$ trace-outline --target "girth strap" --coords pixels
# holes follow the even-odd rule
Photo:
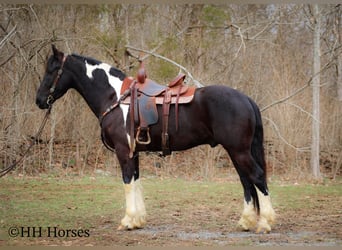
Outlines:
[[[164,156],[172,154],[169,146],[169,142],[168,127],[169,113],[171,101],[171,92],[168,88],[165,93],[164,98],[162,109],[163,116],[162,119],[162,152]]]
[[[130,105],[130,150],[129,157],[132,158],[135,149],[134,144],[135,146],[135,135],[134,137],[135,129],[135,123],[136,125],[139,121],[138,108],[138,97],[136,85],[137,81],[135,80],[134,80],[131,85],[130,90],[131,94]]]

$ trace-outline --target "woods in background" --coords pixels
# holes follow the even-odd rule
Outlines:
[[[47,57],[51,52],[51,42],[67,53],[76,53],[93,57],[123,70],[129,75],[135,75],[138,64],[135,56],[145,56],[145,65],[149,77],[160,83],[166,83],[180,71],[179,66],[129,47],[139,48],[168,58],[187,69],[197,81],[204,85],[221,84],[235,88],[252,97],[257,103],[262,111],[265,133],[267,163],[272,175],[295,175],[298,179],[311,173],[310,160],[312,140],[311,136],[313,119],[312,96],[314,30],[317,19],[312,5],[196,5],[192,4],[176,5],[122,5],[0,5],[0,167],[6,166],[19,156],[37,129],[44,114],[35,105],[35,95],[43,74]],[[80,172],[91,169],[114,169],[118,166],[113,156],[101,144],[98,122],[80,96],[71,91],[54,105],[50,122],[45,130],[40,143],[25,161],[20,173],[35,174],[44,171],[56,171],[76,166]],[[341,172],[342,158],[342,23],[342,5],[323,5],[319,7],[320,29],[320,143],[320,166],[325,175],[335,178]],[[203,146],[202,150],[190,150],[187,154],[205,159],[206,166],[218,166],[223,157],[220,147],[211,150]],[[203,168],[199,161],[192,167]],[[189,77],[188,84],[194,84]],[[173,163],[171,155],[169,165]],[[142,167],[147,164],[142,161]]]

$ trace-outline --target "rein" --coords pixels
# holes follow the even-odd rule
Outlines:
[[[31,149],[35,144],[36,140],[37,142],[42,133],[43,129],[45,126],[49,116],[51,112],[52,106],[49,106],[49,107],[39,128],[37,133],[36,134],[32,139],[31,143],[21,157],[13,163],[4,169],[3,168],[0,172],[0,178],[2,177],[11,171],[14,170],[17,165],[22,162],[25,157]]]
[[[23,161],[25,157],[38,140],[41,135],[44,128],[51,112],[52,106],[52,104],[54,100],[53,94],[60,78],[63,72],[64,63],[65,63],[67,56],[63,56],[63,57],[60,69],[58,70],[57,75],[50,89],[50,93],[47,99],[48,109],[38,130],[36,134],[32,139],[31,143],[21,157],[13,163],[4,169],[0,170],[0,178],[2,177],[11,171],[14,170],[17,165]]]

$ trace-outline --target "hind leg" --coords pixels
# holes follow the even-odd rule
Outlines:
[[[244,205],[240,220],[239,220],[238,224],[243,230],[248,231],[251,229],[255,228],[255,227],[257,223],[257,212],[255,207],[254,206],[254,201],[251,194],[252,188],[249,181],[244,177],[245,176],[240,175],[240,179],[244,189]]]
[[[229,152],[230,156],[239,175],[244,189],[244,207],[239,224],[244,230],[248,230],[256,228],[257,232],[271,232],[271,226],[274,222],[275,214],[271,204],[267,187],[265,173],[255,162],[248,150],[248,151],[236,153]]]
[[[258,218],[258,199],[255,188],[250,178],[250,161],[246,160],[248,157],[241,153],[237,153],[230,151],[228,151],[231,159],[240,178],[241,183],[243,187],[244,193],[244,204],[243,209],[240,220],[239,220],[238,224],[243,230],[248,231],[254,229],[256,226]]]
[[[264,172],[265,171],[258,171],[258,170],[255,172],[259,173],[254,176],[253,181],[256,190],[259,203],[259,218],[256,231],[258,233],[269,233],[271,230],[271,226],[274,224],[275,220],[275,212],[272,206],[270,197],[267,185],[266,176]],[[256,169],[261,168],[253,161],[254,165]]]
[[[271,226],[274,224],[275,220],[275,212],[272,206],[269,194],[267,190],[266,194],[262,192],[257,188],[257,193],[259,201],[260,207],[260,213],[259,220],[257,226],[256,232],[259,233],[269,233],[271,230]]]

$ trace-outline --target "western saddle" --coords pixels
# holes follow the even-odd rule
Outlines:
[[[121,90],[121,96],[126,96],[121,102],[121,103],[130,105],[130,124],[134,124],[130,128],[129,134],[130,138],[130,157],[133,157],[134,147],[135,143],[148,145],[151,141],[151,138],[149,132],[149,126],[157,123],[159,119],[157,109],[157,105],[162,105],[162,152],[164,156],[170,154],[168,129],[170,105],[175,105],[175,116],[176,130],[178,130],[178,105],[181,104],[189,103],[193,100],[194,94],[196,88],[184,85],[185,74],[180,74],[171,81],[167,86],[159,84],[148,78],[143,63],[141,63],[136,78],[130,77],[125,77]],[[135,133],[135,129],[137,129],[136,136]]]

